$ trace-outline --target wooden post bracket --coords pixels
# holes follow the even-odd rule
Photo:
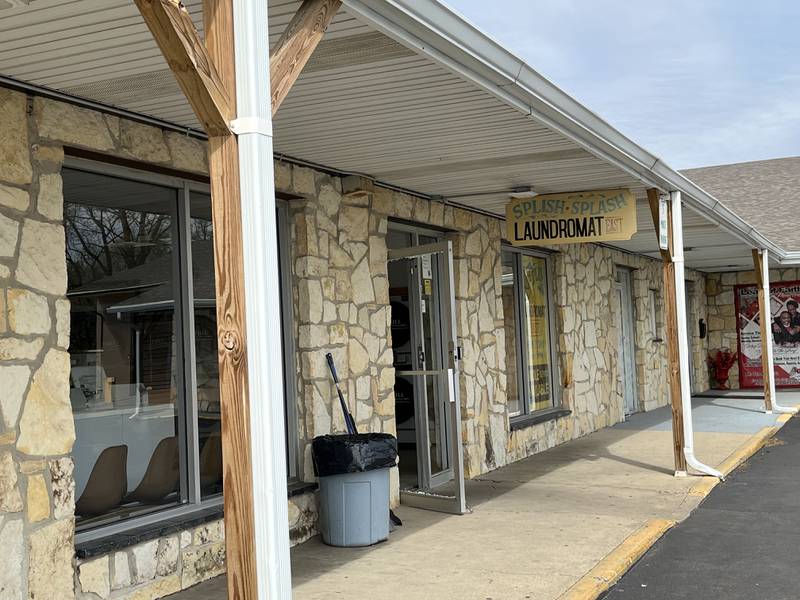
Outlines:
[[[327,28],[341,5],[341,0],[304,0],[270,53],[270,66],[272,113],[274,115],[286,97],[322,38]]]
[[[208,54],[206,47],[202,41],[186,8],[177,0],[134,0],[137,6],[184,94],[189,102],[205,131],[211,136],[230,134],[229,125],[234,115],[234,106],[230,95]]]

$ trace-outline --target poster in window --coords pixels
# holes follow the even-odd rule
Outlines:
[[[800,303],[800,280],[791,282],[778,282],[770,285],[770,299],[771,320],[769,327],[773,351],[775,382],[777,387],[800,387],[800,312],[797,307]],[[736,285],[735,290],[735,307],[737,318],[738,355],[740,387],[745,388],[763,387],[763,376],[761,358],[761,346],[760,317],[758,303],[758,289],[756,285]]]

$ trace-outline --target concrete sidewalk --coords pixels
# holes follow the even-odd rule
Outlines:
[[[702,477],[674,478],[673,473],[669,408],[632,416],[627,422],[608,428],[492,472],[466,483],[467,499],[474,512],[461,517],[401,507],[397,511],[404,523],[386,543],[363,549],[328,548],[317,537],[292,550],[295,600],[342,598],[507,599],[557,599],[624,540],[654,518],[682,521],[703,499],[689,491]],[[699,398],[694,401],[695,447],[697,458],[715,467],[765,427],[775,425],[777,415],[766,415],[760,410],[761,400],[730,396],[713,399]],[[174,596],[175,600],[220,600],[226,597],[223,576]],[[779,402],[792,406],[800,400],[800,394],[780,393]]]

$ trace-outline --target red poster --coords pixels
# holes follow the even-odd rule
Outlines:
[[[771,283],[770,288],[770,297],[771,317],[770,328],[773,347],[773,356],[776,387],[800,387],[800,309],[800,281]],[[763,388],[763,379],[761,359],[760,315],[758,305],[758,289],[756,285],[737,285],[734,292],[737,321],[738,355],[740,388]]]

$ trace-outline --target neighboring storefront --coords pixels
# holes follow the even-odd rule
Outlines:
[[[761,363],[761,337],[759,329],[760,317],[758,310],[757,289],[754,273],[746,271],[737,273],[714,273],[707,276],[709,351],[712,355],[721,350],[736,353],[736,360],[730,370],[728,382],[732,389],[746,388],[759,389],[764,384]],[[797,312],[796,302],[800,301],[799,285],[800,273],[796,268],[770,270],[772,321],[770,325],[774,356],[776,384],[779,388],[799,386],[798,369],[800,365],[800,328],[800,318],[792,315]]]
[[[800,251],[800,242],[793,219],[777,219],[773,216],[785,212],[787,206],[795,205],[800,184],[800,157],[783,158],[708,167],[687,170],[683,173],[715,196],[726,198],[726,204],[789,251]],[[750,268],[736,273],[708,273],[706,289],[708,312],[708,348],[712,359],[721,351],[736,355],[728,375],[727,384],[733,389],[746,388],[757,392],[763,384],[760,323],[756,274]],[[800,385],[798,370],[800,363],[800,318],[797,314],[797,303],[800,299],[800,270],[795,267],[773,268],[769,270],[771,320],[769,328],[773,347],[776,387],[783,388]],[[716,388],[720,382],[712,382]]]

